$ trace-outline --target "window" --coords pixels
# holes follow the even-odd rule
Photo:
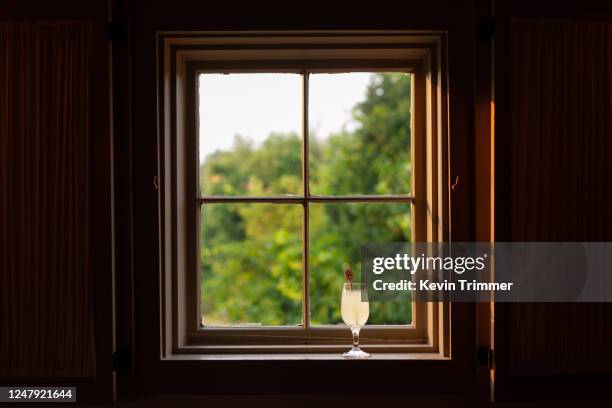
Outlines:
[[[165,284],[162,289],[166,353],[336,351],[346,348],[351,334],[341,323],[339,303],[343,264],[349,263],[358,276],[361,245],[368,242],[422,241],[444,239],[444,200],[438,181],[444,166],[437,160],[441,130],[436,123],[432,74],[432,38],[413,36],[269,36],[256,37],[167,38],[162,69],[163,128],[162,137],[162,236]],[[368,325],[360,332],[363,344],[382,351],[439,351],[440,310],[429,303],[372,303]]]

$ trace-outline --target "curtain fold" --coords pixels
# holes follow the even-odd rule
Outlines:
[[[91,173],[90,158],[90,64],[92,28],[89,23],[74,22],[0,23],[0,362],[0,377],[79,377],[95,377],[95,352],[93,314]]]
[[[612,241],[612,64],[612,23],[585,22],[515,20],[510,25],[511,116],[512,230],[512,241]],[[608,372],[612,371],[612,304],[515,304],[512,309],[512,364],[515,373],[565,373]]]

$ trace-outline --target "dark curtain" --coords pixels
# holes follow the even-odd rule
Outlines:
[[[517,20],[511,22],[511,136],[512,240],[517,241],[612,241],[612,24],[600,22],[577,22]],[[610,304],[515,304],[512,309],[511,361],[515,372],[561,373],[610,372],[612,368],[612,308]]]
[[[0,23],[0,354],[0,377],[95,377],[92,272],[92,194],[90,160],[90,64],[92,29],[86,22],[52,23]]]

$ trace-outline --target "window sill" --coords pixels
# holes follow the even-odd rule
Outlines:
[[[289,353],[281,354],[277,353],[263,354],[260,353],[256,354],[175,354],[161,359],[165,361],[231,361],[236,360],[245,361],[273,361],[278,360],[285,361],[289,360],[294,361],[299,360],[352,361],[342,357],[340,353]],[[442,360],[440,361],[450,360],[450,358],[442,356],[438,353],[372,353],[371,357],[362,361],[399,360]]]
[[[365,385],[356,392],[390,393],[403,392],[441,392],[441,387],[447,392],[457,392],[470,385],[471,377],[461,370],[461,362],[456,359],[444,357],[440,353],[414,352],[377,352],[369,350],[372,354],[371,358],[360,361],[343,359],[340,352],[300,352],[278,353],[255,352],[245,353],[173,354],[159,360],[152,369],[159,374],[151,376],[155,384],[151,389],[157,392],[168,387],[174,392],[211,393],[221,393],[225,392],[251,394],[286,393],[300,393],[307,387],[310,393],[327,393],[345,389],[353,389],[358,382]],[[209,377],[205,373],[215,373]]]
[[[345,343],[315,344],[307,344],[241,345],[237,344],[229,345],[209,345],[199,344],[183,345],[164,357],[185,356],[200,357],[220,356],[224,359],[232,359],[236,356],[240,356],[239,359],[246,359],[241,356],[246,356],[250,359],[260,360],[263,358],[252,358],[258,356],[268,356],[264,359],[278,360],[314,359],[314,360],[333,359],[332,356],[339,356],[350,348],[350,341]],[[437,346],[421,341],[413,343],[362,344],[363,349],[374,355],[389,356],[416,355],[439,355]]]

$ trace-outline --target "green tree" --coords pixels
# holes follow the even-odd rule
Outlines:
[[[225,323],[296,324],[301,323],[302,217],[301,206],[280,204],[209,204],[202,209],[201,228],[201,277],[202,309],[207,324]],[[353,108],[353,116],[358,126],[355,131],[335,134],[326,139],[318,139],[311,134],[310,153],[311,191],[316,194],[402,194],[410,192],[410,78],[407,74],[373,74],[364,100]],[[410,241],[410,207],[407,203],[310,204],[311,321],[316,324],[331,324],[340,322],[339,298],[343,263],[348,261],[358,273],[361,244],[370,242]],[[245,138],[237,137],[231,150],[217,152],[207,157],[201,168],[201,189],[205,194],[238,195],[301,194],[301,141],[298,135],[271,134],[261,146],[256,147]],[[371,304],[370,323],[381,324],[409,323],[411,319],[411,304],[407,303]]]

